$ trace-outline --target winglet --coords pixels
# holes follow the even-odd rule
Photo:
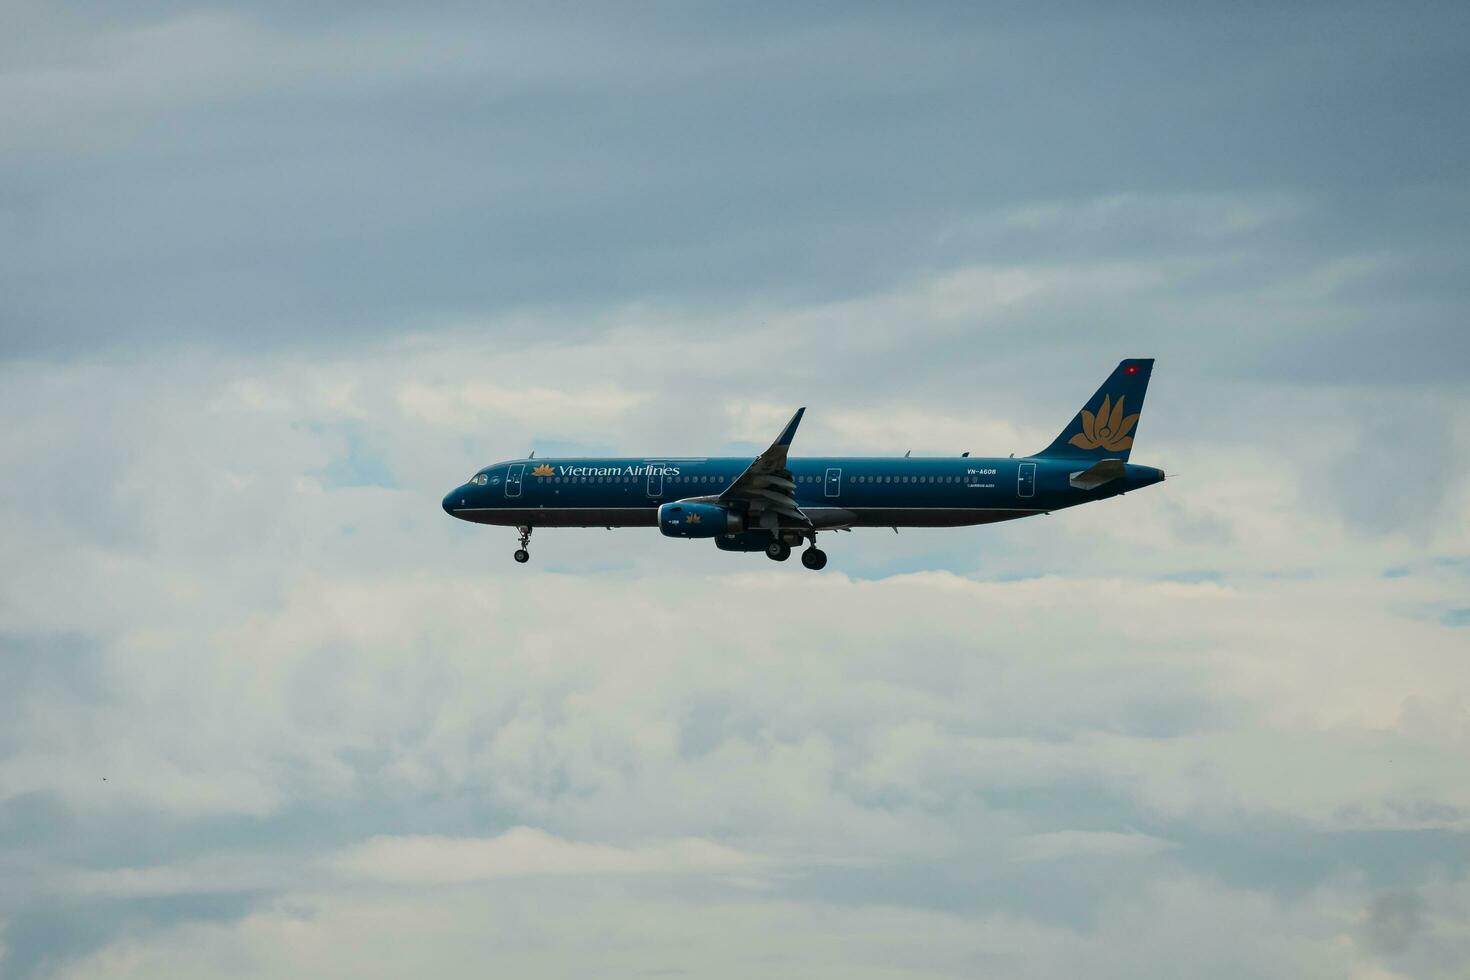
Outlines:
[[[775,446],[790,446],[793,440],[798,426],[804,414],[805,407],[802,407],[797,410],[780,435],[773,444]]]

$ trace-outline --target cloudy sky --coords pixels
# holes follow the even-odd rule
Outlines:
[[[1470,313],[1470,14],[1464,4],[1249,4],[1182,14],[1161,4],[708,4],[64,3],[0,0],[0,831],[0,977],[1138,977],[1451,978],[1470,972]],[[1026,454],[1043,446],[1122,356],[1159,358],[1134,458],[1170,471],[1168,484],[1083,509],[992,528],[842,534],[822,575],[640,530],[538,531],[529,567],[512,563],[513,533],[448,520],[438,498],[485,463],[526,453],[747,453],[768,442],[795,405],[810,405],[797,452]]]

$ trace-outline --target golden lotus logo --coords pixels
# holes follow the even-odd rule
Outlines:
[[[1116,403],[1111,403],[1110,396],[1106,396],[1096,416],[1084,409],[1081,413],[1082,432],[1075,435],[1069,440],[1070,444],[1084,450],[1103,449],[1110,451],[1120,451],[1129,449],[1134,441],[1129,434],[1140,417],[1137,413],[1124,417],[1124,398],[1120,397]]]
[[[543,463],[535,467],[532,471],[532,476],[537,477],[549,477],[554,475],[554,470],[551,465]]]
[[[690,512],[687,515],[685,519],[687,524],[696,524],[700,523],[702,519],[699,514]]]

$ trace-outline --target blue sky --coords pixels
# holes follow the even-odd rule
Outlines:
[[[1464,600],[1470,563],[1470,295],[1469,41],[1461,5],[1311,4],[1182,12],[1159,5],[539,5],[49,4],[7,3],[0,41],[0,411],[0,810],[0,977],[517,975],[1459,977],[1470,963],[1470,634]],[[527,452],[714,453],[757,449],[804,403],[798,453],[1025,453],[1039,449],[1122,356],[1159,358],[1135,456],[1172,474],[1148,493],[994,528],[842,534],[824,575],[634,531],[538,531],[530,567],[510,562],[513,535],[448,521],[437,500],[482,464]]]

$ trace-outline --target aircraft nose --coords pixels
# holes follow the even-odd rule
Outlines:
[[[454,517],[454,507],[457,502],[456,495],[460,491],[456,489],[445,495],[442,501],[442,506],[445,512]]]

